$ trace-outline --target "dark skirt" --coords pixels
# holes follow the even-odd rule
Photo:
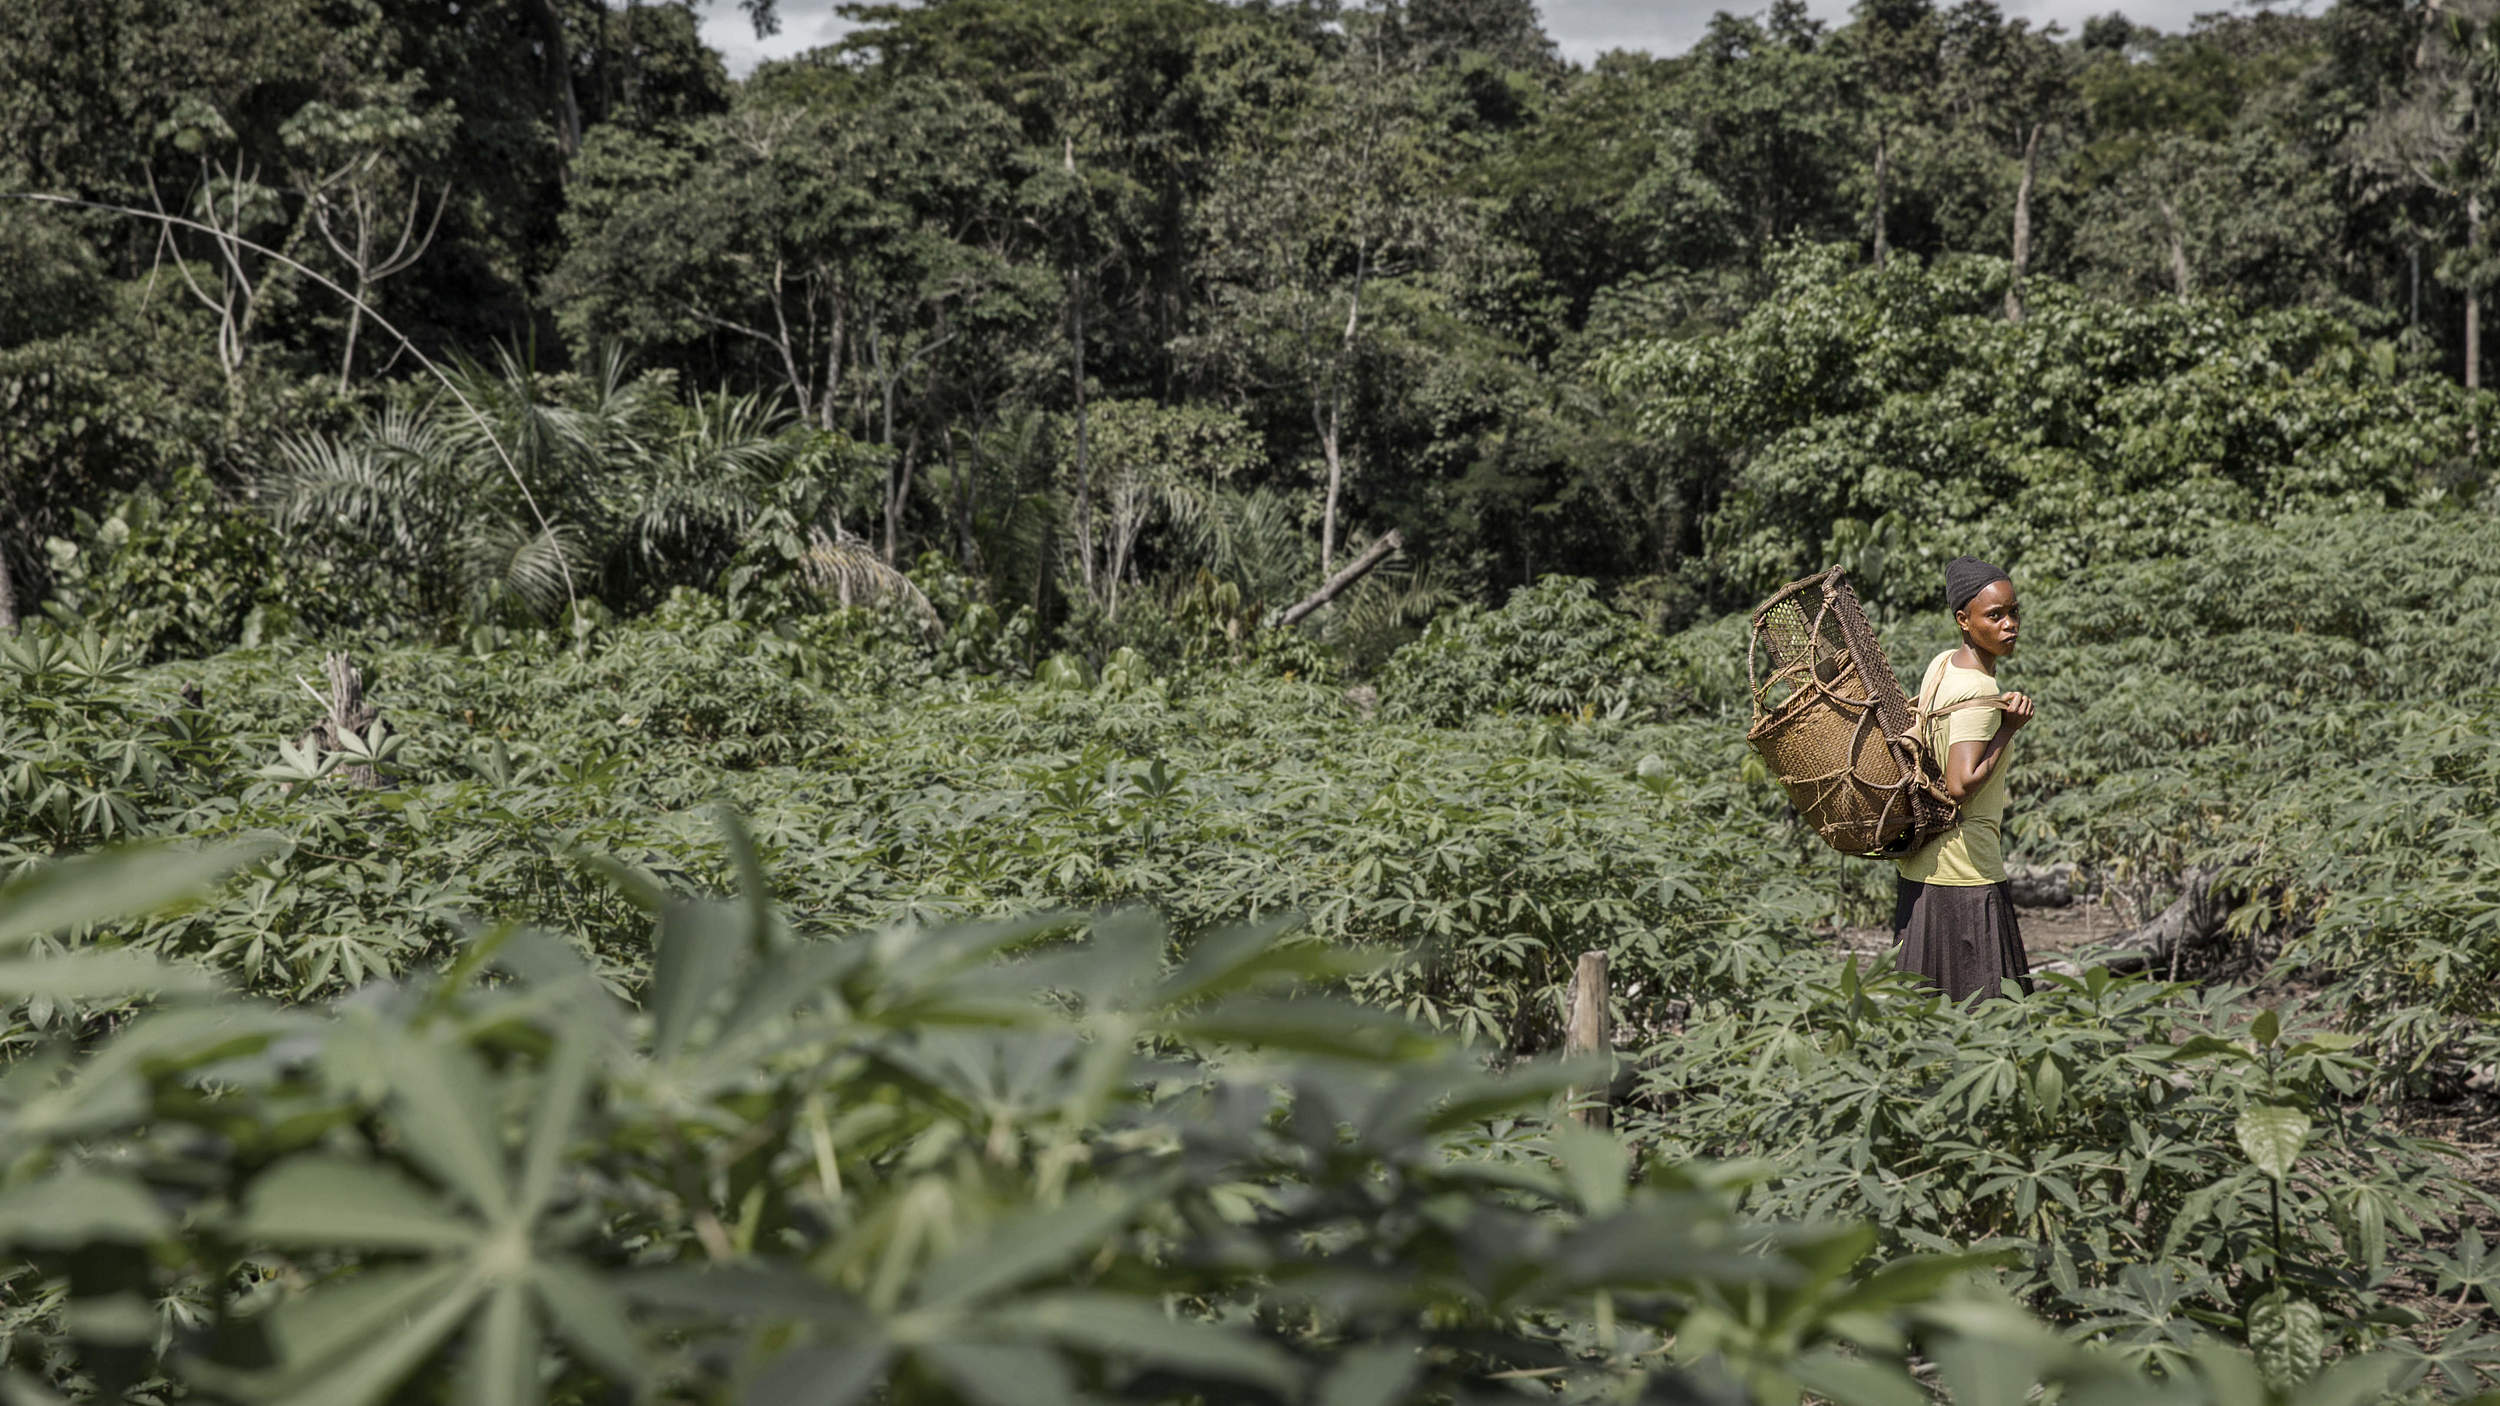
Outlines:
[[[2012,977],[2025,993],[2033,989],[2009,884],[1955,886],[1926,884],[1897,878],[1894,930],[1898,945],[1896,960],[1901,969],[1921,974],[1954,1000],[1966,1000],[2001,994],[2001,981]]]

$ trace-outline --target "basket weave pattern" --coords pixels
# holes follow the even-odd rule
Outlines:
[[[1826,841],[1847,854],[1877,858],[1911,853],[1956,824],[1957,814],[1916,726],[1918,720],[1840,568],[1835,567],[1783,587],[1754,612],[1747,664],[1754,712],[1746,738],[1780,782],[1793,805]]]

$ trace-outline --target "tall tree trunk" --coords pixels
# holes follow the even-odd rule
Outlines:
[[[883,558],[887,566],[899,569],[899,520],[906,508],[914,474],[919,428],[915,422],[893,460],[884,515]]]
[[[1080,272],[1070,272],[1070,302],[1073,388],[1076,423],[1074,444],[1077,475],[1077,496],[1074,527],[1080,559],[1081,579],[1090,594],[1097,588],[1092,536],[1092,504],[1090,470],[1089,417],[1086,389],[1085,348],[1086,327],[1083,278]]]
[[[2469,278],[2464,288],[2464,384],[2469,389],[2479,389],[2480,335],[2479,291]],[[2478,193],[2469,193],[2467,201],[2468,233],[2468,249],[2472,251],[2480,250],[2482,217]]]
[[[2190,296],[2190,268],[2184,242],[2183,225],[2174,204],[2166,198],[2160,198],[2157,202],[2167,224],[2171,269],[2176,297],[2184,303]]]
[[[592,17],[593,52],[591,60],[593,66],[592,91],[596,101],[594,116],[602,121],[617,112],[615,67],[611,57],[618,48],[618,38],[612,28],[613,19],[606,0],[589,0]],[[623,42],[630,49],[631,40],[629,36]]]
[[[1874,194],[1873,253],[1874,266],[1880,271],[1886,266],[1888,251],[1888,235],[1886,213],[1888,200],[1889,154],[1888,132],[1878,130],[1874,174],[1875,189]]]
[[[629,110],[638,110],[641,72],[639,61],[640,45],[638,11],[640,0],[627,0],[624,38],[621,47],[625,63],[623,90],[624,104]]]
[[[830,328],[818,420],[820,428],[829,432],[837,428],[841,365],[847,349],[845,339],[848,303],[837,292],[833,297]]]
[[[1358,259],[1345,322],[1329,387],[1325,411],[1318,425],[1328,477],[1323,513],[1322,568],[1323,575],[1332,568],[1343,476],[1341,437],[1345,379],[1350,373],[1368,264],[1368,243],[1358,245]]]
[[[2037,155],[2044,128],[2043,123],[2033,123],[2027,138],[2014,212],[2010,279],[2006,299],[2006,315],[2010,322],[2021,322],[2023,315],[2021,290],[2029,259],[2031,239],[2030,204],[2035,182]]]
[[[811,389],[806,371],[802,369],[799,358],[803,347],[801,340],[793,336],[786,307],[787,267],[785,260],[776,259],[773,266],[770,304],[773,314],[773,335],[764,339],[775,351],[783,364],[785,380],[799,405],[805,407],[811,399]]]
[[[1332,385],[1327,403],[1316,416],[1327,475],[1323,512],[1321,568],[1324,574],[1332,568],[1336,534],[1337,510],[1342,483],[1342,467],[1339,432],[1342,404],[1341,392]]]
[[[557,113],[559,148],[567,162],[578,152],[582,135],[582,116],[573,86],[569,46],[557,0],[529,0],[527,9],[540,37],[545,87]]]
[[[14,589],[13,575],[8,558],[6,539],[0,539],[0,629],[15,635],[20,628]]]
[[[948,427],[944,440],[948,465],[956,486],[955,519],[958,564],[969,573],[979,568],[978,553],[972,532],[974,492],[974,477],[982,463],[978,439],[970,443],[968,455],[959,457],[954,431]]]
[[[882,410],[880,437],[888,455],[887,483],[884,497],[883,558],[887,567],[895,566],[899,539],[898,502],[908,470],[905,453],[895,438],[895,412],[899,371],[886,360],[881,339],[872,330],[870,342],[872,357],[880,377]]]
[[[339,383],[339,393],[343,398],[351,389],[352,369],[368,287],[362,271],[365,266],[360,260],[354,294],[350,301],[348,326],[346,330]],[[360,250],[365,247],[361,234],[359,244]]]

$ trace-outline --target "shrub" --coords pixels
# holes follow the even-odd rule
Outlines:
[[[2087,1402],[2142,1396],[2151,1383],[1958,1286],[1980,1257],[1910,1256],[1852,1275],[1872,1239],[1862,1228],[1752,1223],[1730,1209],[1754,1172],[1652,1159],[1640,1177],[1612,1138],[1522,1121],[1571,1071],[1491,1079],[1393,1018],[1290,988],[1340,967],[1326,948],[1251,929],[1212,939],[1172,966],[1158,925],[1113,915],[1073,941],[1066,920],[832,936],[805,931],[770,903],[752,842],[733,826],[723,838],[747,876],[738,898],[676,899],[623,870],[615,884],[652,913],[653,969],[639,1010],[613,998],[556,941],[502,927],[477,935],[445,975],[328,1013],[231,1001],[183,971],[84,946],[9,967],[16,990],[168,992],[167,1002],[81,1053],[53,1047],[20,1063],[0,1094],[17,1146],[0,1186],[0,1242],[33,1272],[5,1313],[18,1394],[208,1396],[360,1406],[388,1399],[517,1404],[638,1393],[678,1400],[810,1399],[941,1401],[1491,1401],[1486,1382],[1528,1380],[1571,1398],[1789,1402],[1806,1389],[1843,1406],[1918,1400],[1913,1343],[1962,1400],[2045,1385]],[[0,895],[0,945],[175,901],[249,852],[111,855],[33,873]],[[2315,1363],[2205,1348],[2174,1371],[2166,1398],[2192,1405],[2264,1399],[2259,1363],[2296,1379]],[[2316,1400],[2354,1400],[2403,1364],[2348,1362]]]
[[[143,488],[117,498],[98,518],[77,511],[73,536],[48,541],[56,605],[132,645],[147,659],[198,658],[237,644],[250,647],[303,628],[318,630],[344,619],[371,620],[379,614],[378,602],[356,602],[349,586],[325,561],[299,558],[257,517],[222,499],[200,469],[186,465],[175,468],[164,491]]]
[[[1853,961],[1838,973],[1755,986],[1750,1020],[1698,1023],[1654,1050],[1640,1088],[1652,1107],[1634,1136],[1665,1158],[1759,1156],[1778,1169],[1751,1194],[1751,1207],[1775,1218],[1868,1217],[1888,1251],[1949,1246],[2010,1251],[2019,1261],[2007,1283],[2051,1317],[2164,1371],[2184,1367],[2194,1341],[2190,1320],[2249,1324],[2290,1301],[2318,1311],[2347,1350],[2373,1345],[2419,1315],[2405,1305],[2436,1279],[2435,1247],[2499,1204],[2450,1172],[2436,1145],[2395,1133],[2379,1109],[2356,1098],[2378,1075],[2348,1034],[2291,1034],[2276,1011],[2263,1011],[2242,1031],[2229,1024],[2239,990],[2196,991],[2092,970],[2079,977],[2044,975],[2033,995],[1960,1007],[1893,970],[1862,974]]]
[[[1672,448],[1704,527],[1724,604],[1734,606],[1818,568],[1893,514],[1919,525],[1922,544],[1858,583],[1874,602],[1925,606],[1935,565],[1965,550],[1985,555],[2035,583],[2084,575],[2140,558],[2189,555],[2216,528],[2303,512],[2355,512],[2437,498],[2472,499],[2477,486],[2448,467],[2466,459],[2488,409],[2440,375],[2402,372],[2390,347],[2363,344],[2350,327],[2321,310],[2244,312],[2217,301],[2114,303],[2033,278],[2019,324],[2002,317],[2003,263],[1985,258],[1900,259],[1871,270],[1851,248],[1796,249],[1774,262],[1777,290],[1726,336],[1632,343],[1606,360],[1607,378],[1639,403],[1643,433]]]
[[[1421,639],[1395,653],[1379,677],[1383,708],[1389,715],[1445,725],[1499,713],[1653,716],[1670,701],[1670,691],[1658,674],[1655,638],[1626,616],[1597,599],[1593,582],[1550,575],[1532,586],[1516,589],[1499,611],[1466,604],[1435,618]]]

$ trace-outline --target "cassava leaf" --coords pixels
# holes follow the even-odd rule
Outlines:
[[[448,1252],[471,1246],[484,1232],[483,1225],[449,1211],[435,1194],[390,1168],[336,1156],[313,1154],[293,1158],[259,1177],[252,1186],[236,1231],[247,1239],[268,1244],[360,1246],[373,1249]]]
[[[2288,1176],[2306,1141],[2311,1127],[2309,1117],[2295,1109],[2274,1105],[2252,1105],[2241,1113],[2235,1124],[2235,1136],[2251,1164],[2266,1175],[2277,1180]]]
[[[265,842],[192,849],[156,844],[135,845],[42,864],[0,887],[0,947],[111,919],[145,915],[200,895],[230,873],[274,852],[275,845]]]

